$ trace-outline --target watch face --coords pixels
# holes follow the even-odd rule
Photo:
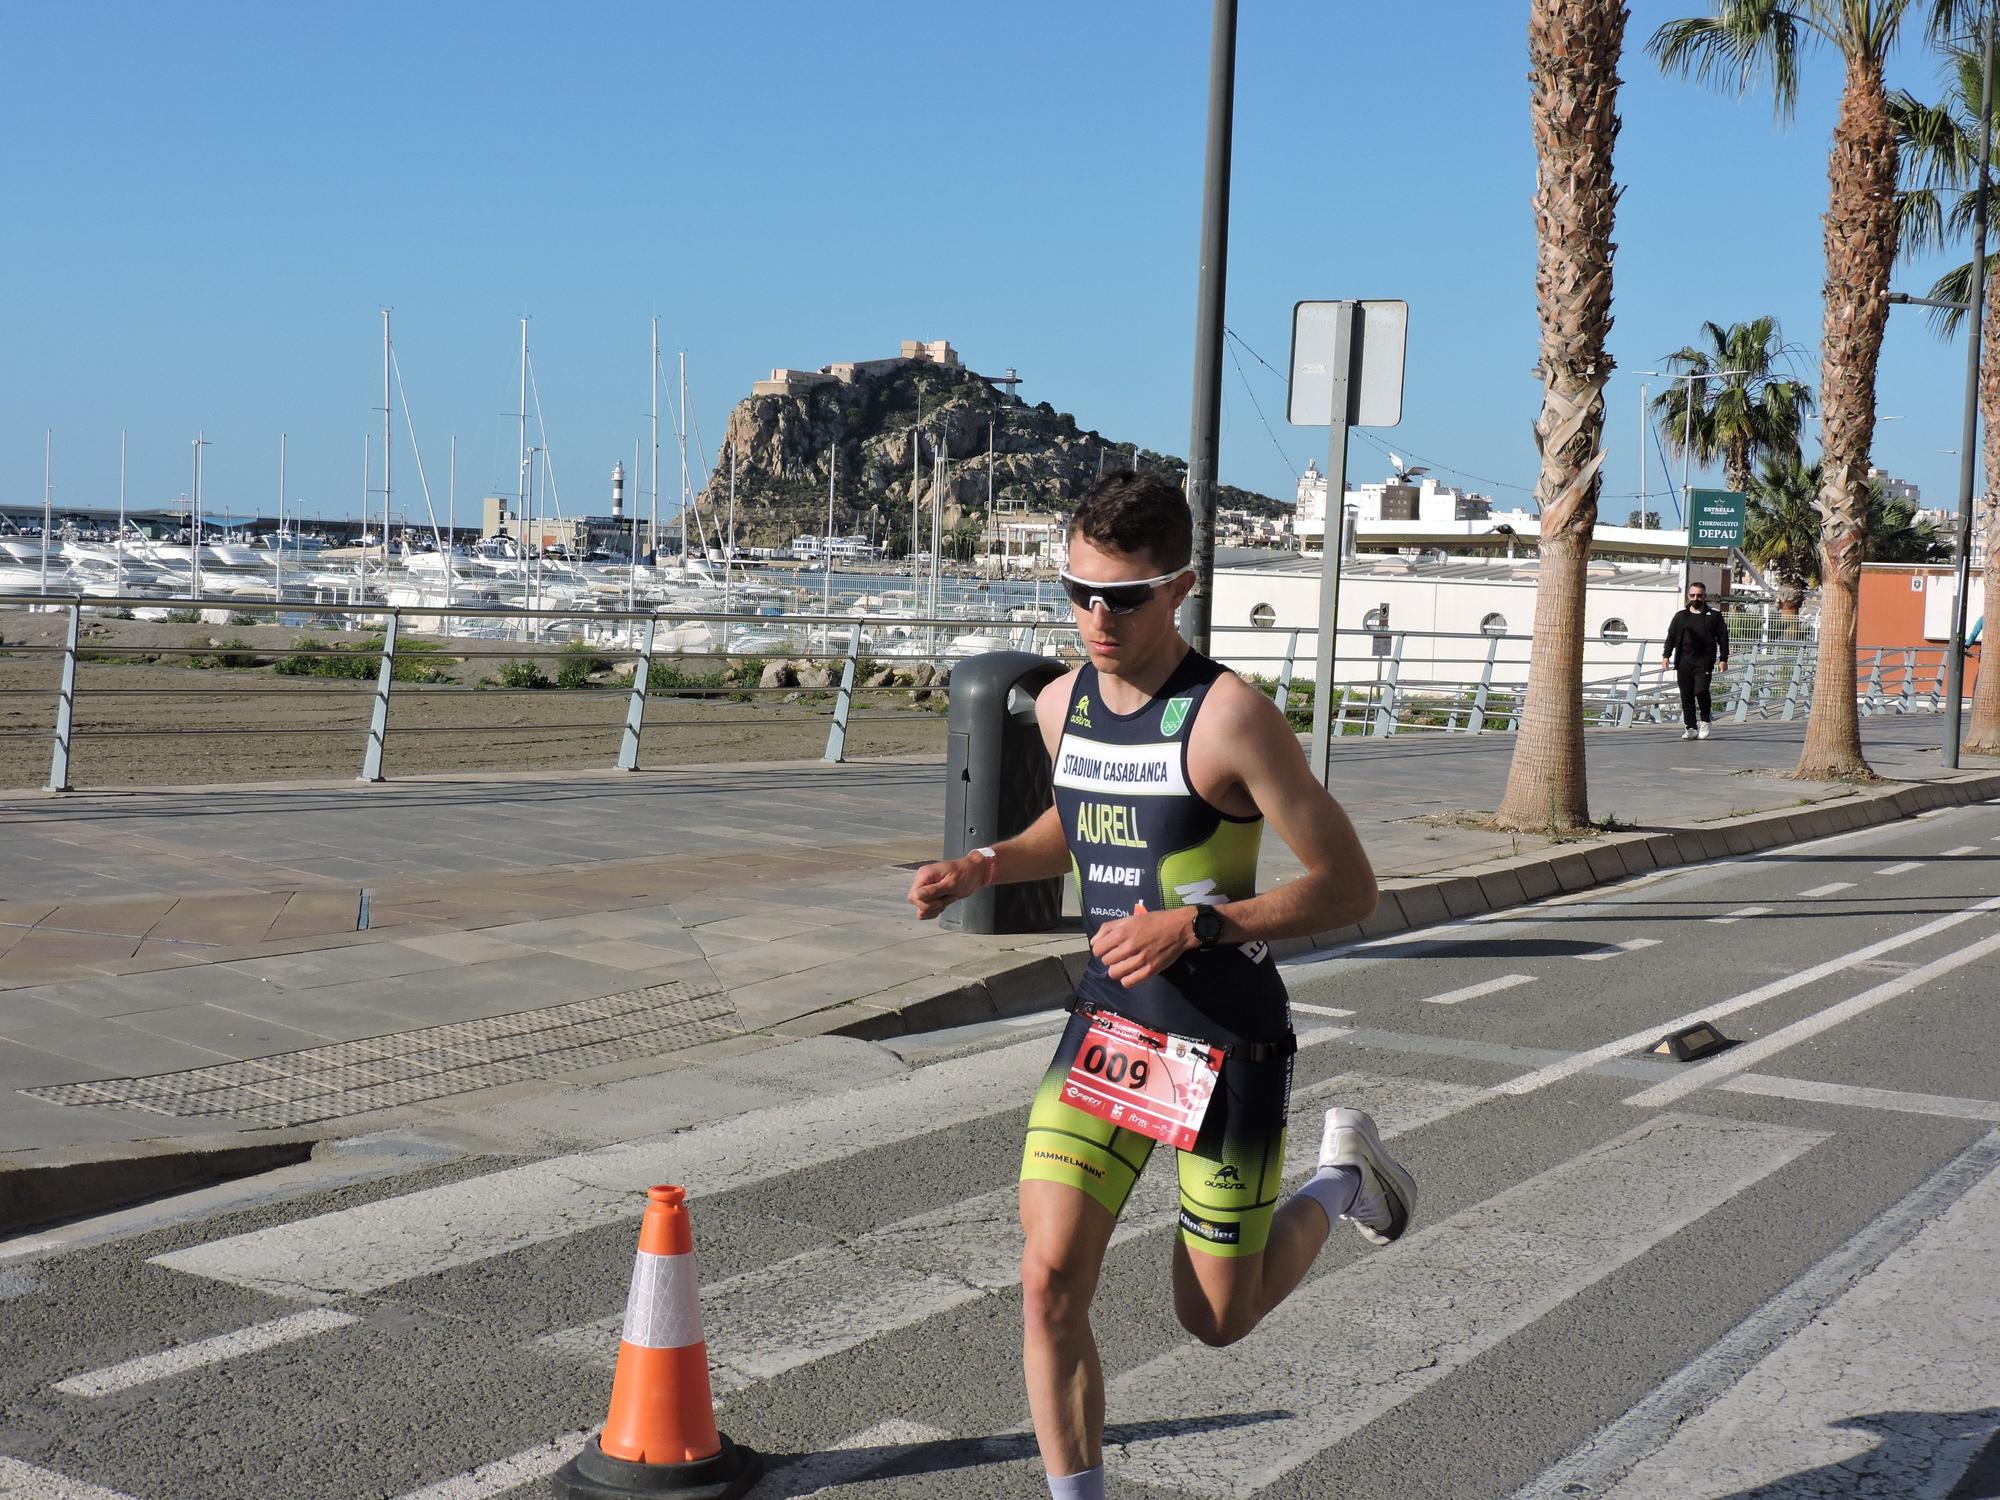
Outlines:
[[[1205,945],[1213,943],[1221,936],[1222,922],[1219,914],[1210,907],[1204,906],[1197,912],[1193,924],[1194,935]]]

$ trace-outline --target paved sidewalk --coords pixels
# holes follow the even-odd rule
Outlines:
[[[978,938],[918,925],[901,899],[913,865],[938,854],[945,788],[938,761],[889,760],[407,781],[6,796],[0,815],[0,1168],[117,1153],[125,1142],[256,1142],[281,1127],[309,1137],[353,1133],[493,1095],[662,1068],[711,1048],[832,1031],[878,1037],[1044,1008],[1061,997],[1082,960],[1078,931]],[[2000,791],[1993,764],[1977,758],[1955,779],[1937,769],[1938,718],[1865,720],[1868,754],[1891,784],[1866,791],[1786,780],[1804,725],[1721,725],[1714,740],[1684,744],[1674,730],[1601,731],[1588,736],[1593,812],[1614,825],[1597,839],[1556,843],[1473,826],[1498,801],[1513,743],[1508,736],[1348,739],[1336,747],[1335,789],[1359,825],[1387,895],[1368,933],[1399,930],[1675,863],[1771,845]],[[1287,879],[1299,866],[1274,838],[1265,848],[1264,882]]]

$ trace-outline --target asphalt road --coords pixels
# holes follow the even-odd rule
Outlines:
[[[1173,1323],[1167,1285],[1172,1174],[1156,1163],[1127,1212],[1095,1309],[1107,1373],[1113,1494],[1301,1497],[1951,1497],[2000,1495],[2000,1304],[1989,1253],[2000,1240],[1999,807],[1976,806],[1383,941],[1288,969],[1300,1026],[1292,1155],[1303,1170],[1330,1103],[1373,1109],[1421,1184],[1416,1227],[1386,1252],[1338,1232],[1295,1298],[1237,1347],[1198,1347]],[[835,1038],[715,1056],[694,1099],[683,1072],[592,1093],[606,1146],[564,1156],[454,1154],[450,1141],[364,1142],[325,1162],[0,1248],[0,1495],[140,1500],[529,1495],[604,1410],[644,1184],[681,1181],[691,1190],[708,1341],[724,1430],[774,1457],[758,1496],[1043,1496],[1019,1384],[1012,1189],[1027,1101],[1060,1017],[1038,1017],[885,1049]],[[1706,1016],[1740,1045],[1697,1064],[1640,1056],[1670,1025]]]

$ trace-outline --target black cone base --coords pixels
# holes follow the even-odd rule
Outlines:
[[[673,1496],[683,1500],[735,1500],[749,1490],[761,1471],[761,1459],[751,1450],[736,1446],[725,1434],[718,1454],[688,1463],[655,1465],[619,1459],[606,1454],[594,1436],[579,1455],[550,1478],[553,1492],[564,1500],[617,1500],[621,1497],[650,1496]]]

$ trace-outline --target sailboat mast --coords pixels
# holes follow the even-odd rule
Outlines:
[[[383,431],[384,459],[382,559],[385,582],[388,568],[392,485],[392,456],[393,452],[391,398],[391,343],[390,310],[384,307],[381,311],[383,330]]]
[[[656,315],[651,319],[652,341],[650,372],[651,395],[650,418],[651,450],[651,501],[648,551],[657,569],[659,469],[659,352],[658,319]]]
[[[681,477],[679,511],[681,564],[685,572],[690,556],[688,546],[687,515],[689,500],[689,482],[687,460],[687,397],[685,367],[685,351],[680,351],[678,361],[679,377],[678,440]]]
[[[283,542],[287,455],[287,435],[281,431],[280,444],[280,466],[277,502],[277,517],[278,527],[274,589],[276,598],[281,600],[283,596]],[[121,535],[123,524],[123,460],[121,451]]]
[[[837,472],[838,449],[835,445],[831,450],[826,534],[822,548],[823,580],[823,614],[830,615],[831,569],[832,559],[831,544],[833,539],[835,496],[835,480]],[[822,628],[830,633],[830,625]]]
[[[124,567],[126,516],[127,436],[126,431],[121,429],[120,442],[119,517],[117,551],[117,588],[120,595],[124,592]]]
[[[441,560],[444,566],[445,596],[447,607],[454,602],[456,532],[455,505],[457,437],[454,432],[451,437],[448,477],[448,509],[447,536]]]
[[[728,533],[724,563],[725,597],[725,615],[731,611],[731,565],[734,559],[735,546],[736,494],[737,466],[736,447],[733,441],[729,445],[730,463]],[[725,650],[727,638],[727,628],[725,624]]]
[[[40,540],[40,594],[47,595],[47,575],[52,529],[52,429],[45,429],[45,458],[44,511],[42,533]]]
[[[520,319],[518,480],[519,484],[520,515],[517,519],[519,557],[525,565],[529,520],[528,514],[530,481],[529,466],[527,397],[528,319],[524,316]]]

